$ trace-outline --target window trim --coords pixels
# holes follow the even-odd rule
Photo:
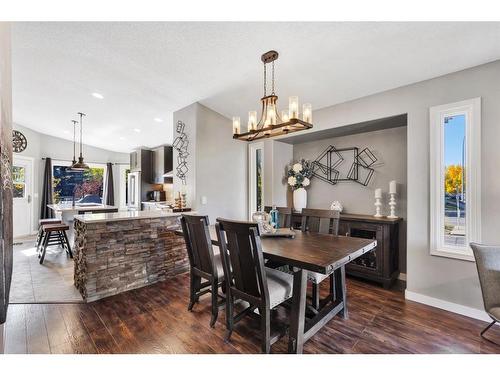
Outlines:
[[[104,169],[103,174],[103,193],[102,200],[103,200],[102,204],[105,205],[105,193],[107,178],[107,163],[86,163],[89,167],[94,168],[102,168]],[[53,174],[53,170],[54,166],[70,166],[73,164],[69,161],[61,160],[53,160],[52,163],[52,179],[54,178]]]
[[[252,220],[253,208],[256,204],[256,197],[254,191],[255,182],[256,168],[255,158],[257,149],[260,149],[262,154],[262,198],[264,202],[265,191],[264,193],[265,183],[264,184],[265,179],[265,159],[264,142],[255,142],[248,145],[248,174],[249,172],[248,181],[248,212],[249,220]]]
[[[430,255],[447,257],[470,261],[474,261],[473,253],[468,243],[481,241],[481,97],[433,107],[430,108]],[[444,244],[444,202],[445,198],[443,193],[444,185],[444,126],[442,126],[445,117],[465,114],[466,138],[465,167],[466,199],[466,248],[446,247]]]

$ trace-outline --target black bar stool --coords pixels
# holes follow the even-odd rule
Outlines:
[[[72,259],[73,256],[67,235],[65,230],[69,230],[69,226],[63,223],[55,223],[53,224],[43,224],[42,227],[43,235],[43,241],[41,249],[38,253],[40,260],[40,264],[42,264],[44,260],[46,252],[47,247],[56,244],[61,246]]]
[[[55,218],[50,218],[48,219],[41,219],[39,220],[39,224],[38,231],[36,239],[35,244],[37,248],[37,253],[39,250],[39,248],[42,242],[44,232],[42,226],[45,224],[59,224],[63,222],[59,219]]]

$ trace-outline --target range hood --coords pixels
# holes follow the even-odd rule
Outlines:
[[[154,183],[173,183],[173,150],[172,146],[161,146],[153,149],[154,157]]]

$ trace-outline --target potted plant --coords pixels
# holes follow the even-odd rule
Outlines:
[[[287,170],[287,181],[288,185],[292,188],[293,192],[293,206],[296,211],[301,212],[303,208],[305,208],[307,204],[307,193],[305,187],[310,186],[310,180],[313,174],[313,169],[312,164],[309,160],[301,159],[300,161],[290,164]]]

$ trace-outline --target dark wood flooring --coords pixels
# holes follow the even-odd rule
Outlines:
[[[258,326],[254,321],[246,319],[237,324],[230,343],[224,343],[224,312],[220,312],[218,321],[213,329],[209,328],[210,313],[208,295],[204,297],[191,313],[187,311],[188,295],[188,274],[155,285],[132,291],[89,304],[10,304],[5,330],[5,353],[260,353]],[[479,333],[486,323],[406,300],[401,291],[388,291],[374,285],[349,278],[348,283],[349,320],[336,318],[304,345],[304,353],[500,353],[500,347],[480,337]],[[288,339],[283,338],[271,348],[273,353],[285,353]],[[493,327],[488,336],[500,344],[500,327]]]

